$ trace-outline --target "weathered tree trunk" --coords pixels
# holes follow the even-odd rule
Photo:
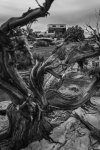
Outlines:
[[[43,105],[41,101],[41,97],[37,89],[37,97],[35,98],[33,93],[36,91],[32,92],[27,86],[18,73],[16,68],[15,68],[13,60],[14,60],[14,52],[10,38],[10,37],[7,36],[11,30],[19,26],[22,26],[27,24],[32,20],[41,17],[45,17],[48,13],[48,11],[52,4],[54,0],[46,0],[43,6],[42,6],[38,8],[29,10],[20,17],[12,18],[10,19],[6,22],[0,27],[0,49],[1,47],[0,54],[0,88],[6,92],[8,93],[11,98],[12,103],[8,106],[7,110],[3,111],[0,111],[1,116],[2,115],[7,115],[9,120],[9,126],[8,130],[4,133],[0,134],[0,149],[17,150],[26,146],[32,141],[41,139],[43,135],[42,130],[44,130],[43,123],[42,124],[41,117],[42,119],[41,111],[40,107],[37,104],[35,100],[39,98],[41,105],[40,104],[41,108]],[[40,128],[43,128],[43,129],[40,130]]]
[[[36,63],[34,67],[32,68],[30,76],[29,87],[26,84],[18,73],[16,68],[14,64],[14,53],[15,55],[14,49],[12,46],[11,40],[9,36],[9,32],[16,27],[25,25],[34,19],[34,20],[37,18],[46,16],[54,0],[46,0],[44,4],[38,8],[32,10],[32,9],[29,10],[20,17],[10,19],[6,22],[0,27],[0,88],[6,92],[8,93],[11,98],[12,103],[8,106],[7,110],[0,111],[1,116],[2,115],[7,115],[9,120],[9,126],[8,130],[4,133],[0,133],[0,148],[3,149],[14,150],[18,150],[25,147],[30,143],[37,140],[41,140],[43,138],[47,139],[48,141],[55,142],[49,137],[50,131],[55,127],[49,123],[47,119],[48,113],[48,111],[52,111],[56,109],[60,110],[73,110],[82,105],[83,105],[89,100],[93,93],[96,89],[96,85],[98,84],[98,78],[95,79],[90,85],[86,92],[78,96],[67,96],[62,94],[55,90],[51,90],[45,91],[43,87],[44,75],[48,73],[49,73],[56,77],[57,78],[61,79],[61,75],[55,72],[54,70],[56,67],[52,65],[53,61],[56,57],[51,58],[44,62],[42,62],[40,58],[36,56]],[[84,58],[90,57],[90,53],[89,55],[82,55],[80,59],[79,56],[75,57],[72,59],[68,59],[63,63],[67,63],[70,64]],[[96,52],[95,55],[99,55]],[[91,54],[92,57],[95,54]]]

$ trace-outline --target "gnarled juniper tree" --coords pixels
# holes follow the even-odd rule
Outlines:
[[[45,74],[49,73],[57,78],[62,79],[60,74],[57,73],[53,70],[58,66],[52,66],[53,60],[49,59],[43,62],[41,58],[37,56],[35,58],[35,64],[31,70],[30,77],[29,86],[25,83],[19,74],[16,68],[14,60],[15,54],[15,50],[13,46],[12,41],[9,35],[11,31],[19,26],[23,26],[36,19],[40,17],[45,17],[48,13],[50,7],[54,0],[46,0],[44,4],[38,8],[34,9],[30,9],[21,16],[22,17],[11,18],[0,27],[0,89],[7,93],[11,98],[12,103],[8,106],[6,110],[0,111],[0,115],[7,115],[9,120],[9,125],[8,129],[4,132],[0,132],[0,148],[4,148],[10,150],[18,150],[25,147],[30,143],[34,141],[40,140],[44,138],[49,141],[54,142],[49,136],[50,132],[55,127],[51,124],[50,124],[47,118],[48,116],[48,112],[51,112],[55,110],[73,110],[79,107],[84,106],[88,102],[95,91],[97,85],[99,81],[99,76],[94,78],[86,91],[77,96],[67,95],[61,94],[59,91],[51,89],[45,90],[43,84]],[[81,55],[81,57],[75,56],[70,58],[69,54],[64,63],[68,65],[86,57],[90,57],[95,55],[99,55],[99,51],[94,53]]]

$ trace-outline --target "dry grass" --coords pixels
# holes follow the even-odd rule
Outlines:
[[[45,61],[52,53],[52,52],[55,48],[55,46],[50,46],[48,47],[40,47],[36,48],[34,47],[31,51],[33,54],[36,53],[41,55],[44,56]]]

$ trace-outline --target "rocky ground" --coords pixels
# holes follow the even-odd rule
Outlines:
[[[59,126],[55,128],[51,134],[51,136],[56,143],[51,143],[43,139],[42,141],[38,142],[39,141],[31,143],[27,148],[23,149],[24,150],[99,150],[100,148],[100,146],[98,142],[90,136],[90,131],[78,120],[73,116],[74,112],[78,113],[80,116],[84,116],[84,118],[97,128],[100,129],[100,115],[99,113],[93,114],[88,114],[80,108],[79,108],[73,112],[59,111],[54,112],[54,114],[50,117],[52,118],[51,121],[53,123],[60,124]],[[74,83],[72,82],[69,87],[67,87],[65,86],[69,84],[68,83],[64,82],[63,87],[62,85],[60,89],[59,88],[60,92],[64,93],[79,94],[80,90],[78,87],[78,83],[76,86],[75,82],[76,84],[75,80]],[[7,101],[0,102],[0,109],[6,109],[10,102],[10,99],[8,95],[2,91],[0,91],[0,99],[6,100]],[[6,129],[7,129],[9,123],[7,117],[4,117],[0,116],[0,133],[2,130],[2,132]],[[93,97],[92,100],[93,101],[99,105],[99,97]],[[84,85],[88,85],[86,84],[84,83]],[[78,77],[82,77],[80,76],[77,77],[79,79]],[[83,85],[83,80],[82,83]],[[75,90],[76,89],[78,90]]]
[[[42,141],[38,142],[34,142],[31,144],[25,149],[22,150],[98,150],[100,149],[100,145],[99,144],[96,140],[91,137],[90,138],[90,133],[88,129],[79,121],[73,117],[71,117],[63,123],[58,127],[54,129],[53,134],[52,132],[51,136],[55,141],[61,143],[59,144],[49,143],[49,142],[43,139]]]
[[[51,138],[52,137],[54,141],[59,142],[59,144],[50,143],[47,141],[43,139],[42,141],[38,142],[34,142],[31,144],[25,149],[22,150],[100,150],[100,144],[90,135],[90,131],[78,120],[74,117],[74,113],[76,113],[84,117],[84,119],[89,121],[89,123],[90,123],[98,129],[100,129],[100,114],[98,113],[94,113],[93,111],[93,114],[86,113],[82,108],[79,108],[74,111],[69,113],[65,111],[56,112],[54,115],[55,115],[54,119],[52,119],[52,122],[56,122],[56,124],[58,120],[58,124],[60,124],[61,125],[56,128],[55,128],[51,134]],[[80,75],[74,77],[77,79],[82,82],[75,82],[75,80],[71,80],[70,85],[69,87],[68,84],[69,84],[67,81],[65,82],[64,83],[59,90],[63,93],[74,94],[72,95],[79,94],[80,90],[82,90],[82,87],[86,88],[87,84],[87,83],[83,82],[82,76],[78,76]],[[98,108],[100,105],[99,101],[100,97],[93,96],[91,100],[95,103],[98,103]],[[79,83],[81,85],[79,89],[78,87]],[[68,87],[65,86],[67,85]],[[79,79],[80,78],[82,79]],[[78,90],[75,90],[76,89]]]
[[[74,112],[78,113],[80,116],[84,116],[84,118],[97,128],[100,129],[100,115],[99,113],[93,114],[88,114],[80,108],[79,108],[73,112],[59,111],[54,112],[54,113],[51,120],[52,123],[61,124],[53,130],[51,134],[51,136],[56,143],[51,143],[43,139],[42,141],[39,141],[31,143],[29,146],[21,150],[100,150],[100,144],[94,139],[90,135],[90,131],[78,120],[73,116]],[[87,82],[84,81],[81,74],[80,76],[79,74],[75,76],[76,80],[67,80],[68,81],[65,80],[63,84],[60,88],[59,91],[63,93],[71,94],[76,95],[74,94],[79,94],[88,84],[88,78],[87,80],[86,78]],[[10,98],[7,94],[0,90],[0,101],[4,101],[2,102],[0,102],[0,109],[6,109],[10,102]],[[8,126],[9,124],[8,119],[9,118],[0,116],[0,132],[3,132]],[[33,51],[44,55],[47,54],[46,56],[48,59],[48,55],[51,55],[51,51],[50,53],[47,52],[47,48],[46,47],[44,51],[41,51],[39,48]],[[98,107],[100,107],[100,105],[99,101],[100,97],[99,96],[96,96],[92,97],[92,101],[93,101],[98,104]],[[69,79],[72,77],[70,76],[69,76]],[[71,46],[67,47],[70,48],[70,47]],[[80,84],[80,88],[79,86]]]

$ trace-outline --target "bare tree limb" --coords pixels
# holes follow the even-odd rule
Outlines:
[[[93,33],[91,34],[95,36],[96,43],[100,48],[100,40],[99,29],[99,25],[97,20],[96,29],[95,29],[90,25],[87,24],[87,27],[93,31],[89,33]]]
[[[74,57],[68,61],[68,64],[74,63],[81,60],[85,60],[85,59],[94,57],[99,56],[100,56],[100,52],[96,52],[92,53],[89,53],[77,56]]]
[[[19,26],[23,26],[27,24],[32,20],[40,17],[44,17],[47,16],[48,12],[49,8],[50,10],[51,4],[52,4],[54,0],[46,0],[42,7],[41,7],[34,9],[30,9],[20,17],[14,17],[9,19],[8,21],[1,25],[0,30],[2,30],[4,32],[9,32],[9,30],[13,29]]]
[[[41,8],[42,7],[39,3],[38,0],[35,0],[39,7]]]

